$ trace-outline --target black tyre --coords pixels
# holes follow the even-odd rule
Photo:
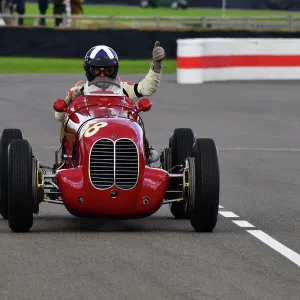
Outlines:
[[[22,132],[18,129],[4,129],[1,136],[0,143],[0,213],[4,219],[8,219],[8,147],[12,140],[15,139],[23,139]]]
[[[25,232],[29,231],[33,224],[33,213],[34,209],[33,192],[32,188],[33,186],[33,174],[32,149],[27,140],[12,140],[12,141],[8,149],[8,164],[9,168],[8,177],[8,216],[9,226],[13,232]]]
[[[213,140],[206,138],[197,139],[192,151],[192,158],[188,160],[192,166],[190,169],[190,177],[193,177],[190,183],[190,197],[188,206],[188,210],[190,215],[190,223],[196,232],[212,232],[216,225],[218,217],[219,203],[220,178],[219,169],[218,154],[217,149]]]
[[[195,141],[195,136],[192,130],[193,129],[185,128],[178,128],[176,129],[175,129],[171,137],[169,142],[171,150],[172,156],[172,163],[173,167],[177,165],[182,165],[184,166],[186,158],[191,155],[192,148]],[[179,169],[178,168],[174,170],[177,173]]]
[[[171,148],[170,150],[170,148],[166,148],[162,151],[161,155],[162,167],[164,170],[169,171],[172,167]]]
[[[192,151],[193,145],[195,141],[195,137],[194,133],[192,129],[186,128],[176,128],[173,133],[169,140],[169,145],[171,149],[172,167],[179,165],[185,165],[185,159],[190,156]],[[186,206],[184,202],[176,202],[171,204],[170,205],[170,210],[174,217],[180,219],[184,218],[188,218],[188,215],[186,211]],[[175,167],[171,172],[177,173],[181,167]]]
[[[175,202],[170,204],[170,210],[173,215],[176,219],[187,219],[189,216],[187,212],[186,211],[186,203],[184,202]]]

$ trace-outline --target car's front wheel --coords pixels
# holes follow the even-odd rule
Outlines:
[[[189,185],[189,191],[188,210],[190,218],[190,223],[196,232],[211,232],[215,227],[217,222],[219,206],[219,194],[220,184],[218,156],[217,149],[213,140],[206,138],[198,138],[193,148],[191,157],[188,158],[190,176]]]
[[[13,232],[25,232],[29,231],[33,224],[34,201],[33,198],[33,175],[37,170],[33,170],[34,166],[32,159],[33,158],[32,149],[28,141],[23,139],[24,140],[12,140],[8,149],[8,200],[8,216],[9,226]]]
[[[8,190],[7,192],[8,186],[8,147],[12,140],[15,139],[22,139],[23,137],[21,130],[12,128],[7,128],[9,129],[4,129],[1,135],[0,142],[0,213],[4,219],[8,219]]]

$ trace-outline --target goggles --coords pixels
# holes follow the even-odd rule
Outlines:
[[[102,75],[102,73],[107,76],[110,76],[114,73],[115,69],[114,67],[95,67],[91,66],[90,69],[90,73],[91,71],[92,75],[97,76]]]

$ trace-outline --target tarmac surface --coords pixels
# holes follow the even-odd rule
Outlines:
[[[167,205],[147,219],[123,221],[94,221],[78,219],[70,215],[63,206],[52,204],[42,204],[31,231],[25,234],[15,234],[10,231],[6,220],[0,219],[1,254],[0,259],[0,300],[29,299],[160,299],[182,299],[263,300],[291,299],[299,300],[300,289],[300,92],[299,82],[280,82],[208,83],[200,85],[178,85],[175,81],[175,75],[164,75],[158,93],[152,97],[153,109],[143,115],[149,142],[159,151],[168,144],[169,136],[174,129],[180,127],[191,127],[198,137],[212,137],[218,145],[221,177],[220,213],[215,232],[208,234],[195,233],[188,220],[174,220]],[[54,75],[38,75],[0,75],[0,128],[20,128],[33,147],[34,153],[42,163],[52,165],[54,161],[54,149],[59,147],[60,124],[55,121],[52,106],[56,98],[64,98],[67,88],[82,78],[78,76]],[[143,78],[138,76],[123,76],[133,81]]]

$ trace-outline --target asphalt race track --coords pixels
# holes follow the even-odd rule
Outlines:
[[[191,127],[198,136],[214,138],[219,150],[221,181],[220,213],[216,229],[212,234],[196,234],[187,220],[174,220],[167,205],[153,216],[142,220],[111,222],[76,219],[61,206],[53,204],[43,204],[30,232],[26,234],[13,234],[4,220],[0,218],[0,238],[1,244],[0,267],[0,299],[70,299],[74,300],[81,299],[159,299],[187,299],[258,300],[299,299],[300,291],[300,84],[295,82],[243,83],[209,83],[201,85],[176,85],[174,76],[164,76],[159,92],[153,98],[153,110],[143,114],[149,140],[158,151],[168,144],[170,133],[177,127]],[[52,106],[54,99],[65,97],[67,88],[82,77],[59,75],[0,75],[0,129],[12,127],[21,128],[24,135],[32,145],[36,156],[44,163],[51,165],[54,161],[54,149],[59,147],[59,135],[60,125],[55,121]],[[126,76],[131,80],[139,80],[142,76]]]

